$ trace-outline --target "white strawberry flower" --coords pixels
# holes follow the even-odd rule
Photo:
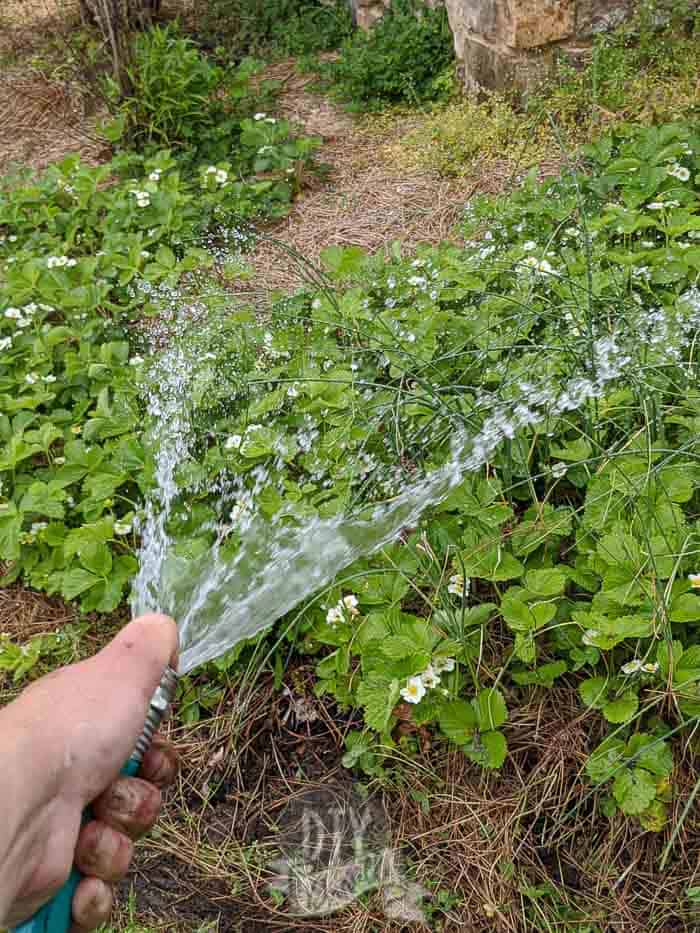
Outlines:
[[[326,617],[326,621],[329,625],[334,626],[338,623],[343,622],[344,618],[342,609],[338,606],[334,606],[327,611]]]
[[[228,450],[240,448],[242,441],[242,436],[239,434],[235,434],[230,436],[225,440],[224,444],[224,448]]]
[[[408,679],[405,687],[400,690],[401,697],[408,703],[417,704],[422,700],[426,693],[426,688],[420,676],[413,676]]]
[[[689,181],[690,176],[690,171],[677,163],[674,163],[668,170],[668,174],[683,182]]]
[[[700,572],[698,572],[689,574],[688,579],[692,588],[696,589],[700,589]]]
[[[353,593],[344,597],[342,601],[344,608],[352,615],[359,615],[358,604],[358,599]]]
[[[456,663],[455,659],[451,657],[445,657],[441,658],[439,657],[433,659],[431,667],[438,674],[445,672],[449,673],[455,669]]]
[[[470,581],[461,574],[458,573],[451,575],[448,586],[448,593],[462,597],[468,595],[470,590]]]
[[[428,689],[432,689],[436,687],[440,684],[440,677],[432,665],[429,665],[427,669],[420,675],[421,680],[424,686]]]

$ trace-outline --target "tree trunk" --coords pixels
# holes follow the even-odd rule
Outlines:
[[[80,0],[82,19],[96,23],[111,51],[113,77],[123,97],[128,96],[132,89],[129,78],[128,71],[131,59],[130,34],[133,29],[143,29],[151,23],[153,14],[159,11],[162,0]]]

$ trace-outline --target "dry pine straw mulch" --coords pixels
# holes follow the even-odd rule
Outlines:
[[[690,754],[678,761],[674,777],[675,797],[667,830],[658,834],[643,832],[633,820],[603,818],[581,772],[587,756],[606,733],[598,714],[582,714],[573,684],[548,691],[521,691],[508,698],[510,720],[506,727],[510,755],[502,771],[489,775],[433,735],[416,732],[404,718],[399,731],[418,739],[416,756],[400,760],[393,781],[383,787],[369,784],[389,823],[392,845],[417,882],[430,892],[446,891],[455,897],[445,913],[437,913],[445,933],[515,933],[532,930],[582,930],[584,918],[602,933],[698,933],[700,917],[685,896],[689,887],[700,886],[700,821],[696,808],[689,813],[663,876],[658,871],[659,858],[697,780]],[[129,900],[139,920],[154,929],[195,933],[207,922],[215,933],[356,933],[418,931],[425,925],[393,923],[384,916],[382,897],[377,892],[330,917],[290,917],[269,893],[270,861],[275,855],[276,821],[290,800],[316,787],[346,786],[352,775],[341,766],[345,735],[361,724],[358,712],[339,709],[331,700],[313,695],[313,666],[299,660],[290,666],[279,690],[269,675],[228,684],[216,709],[195,726],[181,726],[176,715],[165,728],[181,754],[181,769],[177,785],[167,796],[162,819],[150,837],[140,843],[131,876],[120,887],[122,909],[114,928],[128,930]],[[21,641],[77,620],[75,608],[17,585],[0,590],[0,629]],[[86,651],[91,654],[125,618],[94,620],[88,629]]]
[[[321,251],[331,245],[357,245],[372,253],[383,249],[394,240],[400,240],[409,253],[418,245],[436,243],[450,239],[468,198],[485,183],[486,179],[448,179],[429,172],[405,172],[384,152],[389,143],[395,143],[408,130],[411,118],[402,116],[380,122],[350,116],[329,100],[311,91],[315,78],[298,74],[293,59],[265,69],[263,78],[280,82],[282,90],[275,112],[288,119],[307,135],[320,137],[323,143],[315,158],[325,169],[320,175],[308,174],[288,217],[265,229],[257,248],[246,260],[253,273],[248,281],[235,284],[236,293],[264,298],[271,291],[297,288],[304,280],[303,264],[295,257],[301,257],[317,265]]]
[[[373,788],[390,824],[392,844],[419,883],[434,894],[438,889],[454,895],[454,903],[439,917],[444,933],[514,933],[531,930],[583,930],[583,918],[603,932],[674,933],[700,930],[700,915],[692,913],[684,892],[700,882],[697,816],[691,814],[679,838],[672,863],[660,877],[657,862],[670,833],[645,833],[633,822],[619,817],[611,822],[602,817],[581,773],[588,752],[601,740],[605,728],[595,715],[583,717],[574,689],[565,687],[513,701],[507,732],[511,756],[502,771],[490,776],[438,740],[426,741],[414,759],[402,762],[393,786]],[[381,895],[376,893],[329,917],[290,917],[269,893],[270,861],[274,854],[276,821],[288,802],[313,787],[343,786],[350,776],[340,764],[345,734],[358,723],[356,716],[312,695],[313,670],[303,665],[287,672],[281,692],[265,677],[250,687],[231,685],[213,716],[195,727],[170,729],[182,755],[182,773],[156,834],[138,847],[135,870],[120,891],[134,898],[139,918],[162,929],[195,931],[208,921],[218,933],[270,933],[274,931],[353,933],[417,931],[427,928],[422,923],[394,923],[384,915]],[[695,781],[688,762],[680,762],[675,777],[678,790],[669,827],[677,821]]]

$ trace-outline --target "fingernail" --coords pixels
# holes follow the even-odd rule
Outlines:
[[[112,786],[110,794],[110,806],[119,812],[125,814],[133,814],[139,806],[140,798],[134,787],[127,781],[117,780]]]

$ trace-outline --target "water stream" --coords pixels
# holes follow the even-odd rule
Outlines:
[[[185,351],[185,339],[158,356],[148,390],[148,406],[156,464],[155,489],[147,503],[133,599],[134,614],[160,610],[177,619],[181,640],[180,673],[184,674],[208,660],[216,658],[242,640],[255,636],[325,585],[351,563],[393,541],[402,529],[415,527],[423,512],[446,497],[469,472],[481,468],[491,457],[497,446],[524,426],[576,408],[602,393],[606,384],[619,376],[630,360],[609,336],[595,343],[595,366],[586,373],[576,374],[558,391],[533,379],[521,401],[494,405],[483,419],[479,431],[456,430],[446,463],[406,485],[397,496],[349,515],[310,519],[295,527],[264,520],[252,510],[245,520],[241,545],[233,557],[225,546],[226,530],[220,528],[208,553],[198,558],[177,556],[167,527],[179,492],[175,473],[192,455],[191,395],[199,371],[208,364],[199,354]]]

